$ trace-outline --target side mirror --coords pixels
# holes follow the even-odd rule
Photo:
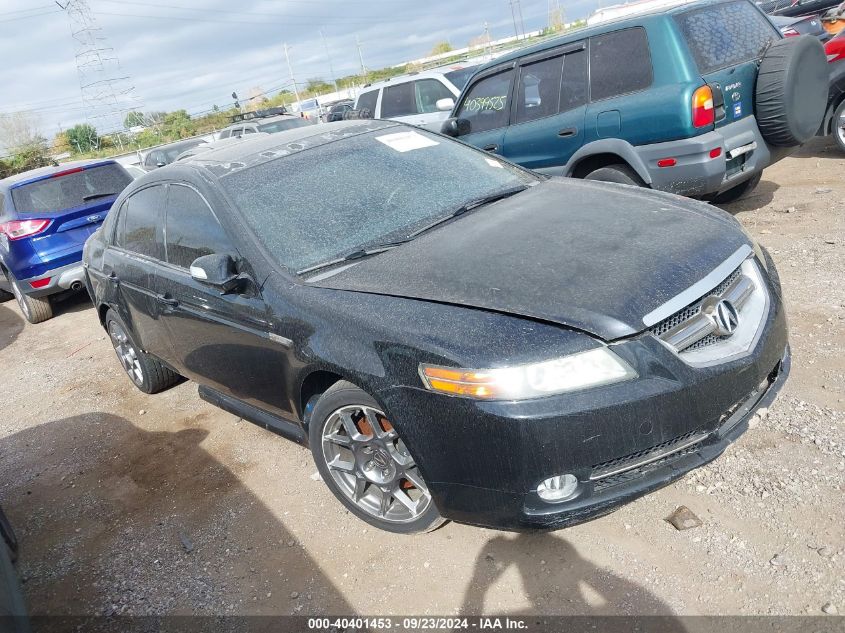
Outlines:
[[[435,106],[438,111],[451,111],[455,103],[453,98],[444,98],[436,101]]]
[[[445,120],[441,127],[441,133],[447,136],[454,137],[459,137],[470,133],[471,129],[470,120],[452,117]]]
[[[240,281],[233,258],[228,254],[210,254],[198,258],[190,265],[190,274],[193,279],[217,288],[224,294],[232,291],[239,285]]]

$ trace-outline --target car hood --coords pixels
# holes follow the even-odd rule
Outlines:
[[[609,341],[645,330],[644,317],[706,276],[750,241],[730,215],[704,204],[670,195],[632,187],[565,179],[549,179],[522,193],[481,208],[418,237],[414,241],[340,269],[311,278],[309,285],[453,304],[533,318],[578,329]]]

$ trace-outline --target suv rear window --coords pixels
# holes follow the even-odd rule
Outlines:
[[[651,56],[645,28],[635,27],[596,36],[590,39],[590,66],[591,100],[596,101],[634,92],[650,87],[653,80]]]
[[[675,19],[690,48],[701,74],[707,74],[720,69],[757,59],[767,44],[773,40],[779,39],[779,33],[766,17],[745,0],[712,5],[676,14]]]
[[[372,117],[375,113],[376,104],[378,95],[378,90],[374,90],[361,94],[358,98],[356,108],[359,110],[368,110]]]
[[[107,164],[78,171],[71,171],[65,175],[61,175],[13,188],[11,192],[15,210],[24,213],[37,213],[41,214],[58,213],[64,210],[81,206],[93,201],[98,198],[118,194],[133,180],[123,168],[115,164]]]

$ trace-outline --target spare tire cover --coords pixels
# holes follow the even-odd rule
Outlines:
[[[755,111],[759,128],[766,141],[774,146],[789,147],[799,145],[814,137],[821,125],[826,108],[829,78],[827,61],[824,49],[818,39],[810,36],[782,38],[772,43],[761,62],[757,79]]]

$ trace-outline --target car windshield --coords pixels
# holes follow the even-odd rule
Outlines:
[[[119,194],[132,180],[123,168],[115,164],[107,164],[80,170],[76,169],[48,178],[13,188],[11,192],[16,211],[23,213],[57,213],[64,210],[81,206],[95,199]]]
[[[293,117],[257,126],[258,130],[265,133],[274,133],[305,126],[310,125],[309,121],[306,120],[299,117]]]
[[[282,265],[291,270],[301,270],[354,250],[405,238],[413,231],[453,212],[463,204],[501,190],[537,181],[536,176],[460,143],[423,131],[398,127],[369,132],[322,145],[235,172],[222,178],[221,183],[257,236]]]

